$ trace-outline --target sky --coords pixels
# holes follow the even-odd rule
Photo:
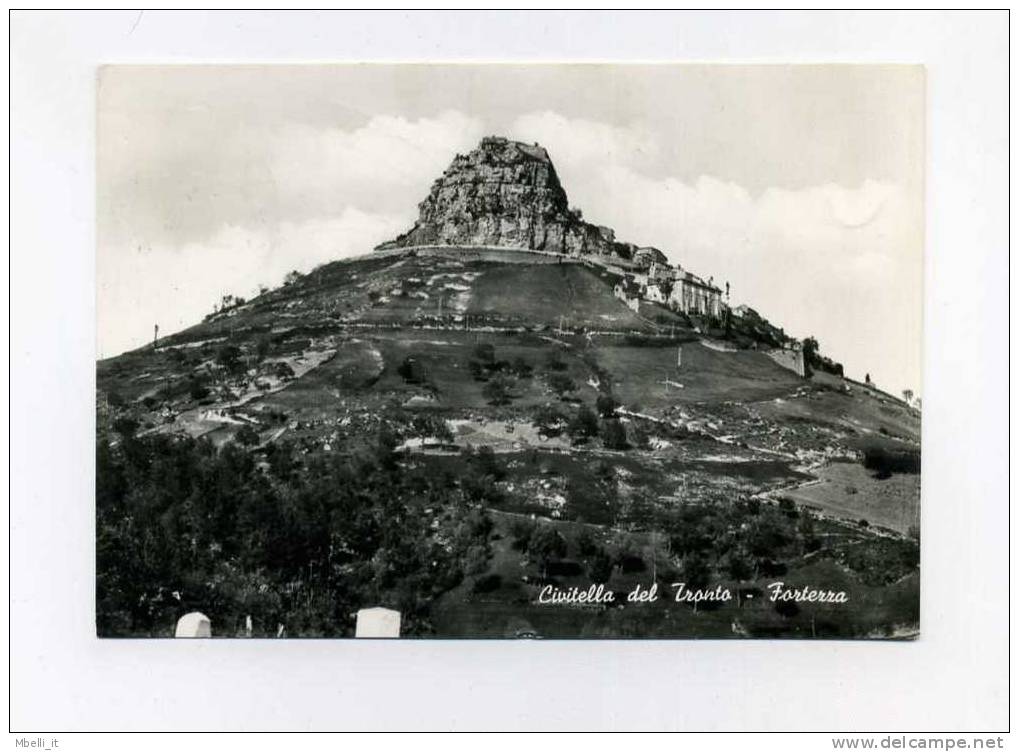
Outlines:
[[[862,65],[510,65],[345,64],[285,66],[107,66],[100,70],[97,119],[97,346],[102,358],[151,342],[154,323],[164,335],[199,322],[225,293],[250,297],[261,285],[276,286],[291,269],[304,272],[331,260],[363,254],[413,225],[419,203],[456,153],[470,151],[484,135],[501,135],[546,146],[569,198],[589,222],[612,227],[620,240],[658,247],[683,268],[731,285],[733,306],[745,302],[795,337],[816,336],[824,353],[843,363],[849,377],[871,376],[887,392],[922,391],[924,80],[922,67]]]

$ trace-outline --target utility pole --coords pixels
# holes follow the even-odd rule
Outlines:
[[[155,323],[154,328],[153,349],[156,349],[158,339],[159,325]]]

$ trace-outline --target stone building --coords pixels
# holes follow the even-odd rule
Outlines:
[[[623,277],[614,287],[614,295],[632,310],[636,313],[639,309],[641,294],[640,287],[627,277]]]
[[[697,276],[678,267],[676,267],[672,287],[668,302],[671,307],[685,314],[694,314],[719,318],[722,312],[722,303],[721,290],[713,284],[712,279],[706,282]]]

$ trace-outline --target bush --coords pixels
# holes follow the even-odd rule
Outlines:
[[[568,393],[576,390],[576,385],[573,380],[564,374],[558,373],[549,374],[548,381],[549,387],[562,398]]]
[[[593,412],[585,405],[581,405],[577,412],[571,421],[569,427],[569,433],[575,442],[583,442],[598,434],[598,425],[597,418]]]
[[[549,352],[546,358],[546,366],[549,371],[561,371],[566,370],[567,365],[561,353],[557,348]]]
[[[493,363],[495,360],[495,347],[490,343],[478,343],[473,350],[473,357],[483,363]]]
[[[566,556],[567,546],[565,539],[550,525],[542,525],[535,528],[530,537],[527,550],[530,557],[542,567],[543,573],[547,572],[548,564],[553,560]]]
[[[518,518],[513,520],[510,524],[509,531],[513,539],[513,547],[520,551],[527,551],[532,536],[536,528],[536,524],[531,520],[526,518],[522,519]]]
[[[610,557],[603,551],[599,550],[591,558],[588,564],[588,574],[592,582],[599,584],[606,583],[611,577],[614,568]]]
[[[478,578],[474,583],[472,587],[472,592],[476,594],[490,593],[498,589],[502,584],[502,579],[499,574],[491,573]]]
[[[241,361],[241,352],[240,348],[234,345],[224,345],[218,351],[216,357],[216,362],[227,370],[230,374],[237,374],[244,371],[244,367]]]
[[[509,379],[502,375],[498,375],[486,383],[482,389],[482,394],[489,403],[496,406],[502,406],[510,403],[511,399],[511,395],[510,391],[512,384]]]
[[[637,573],[646,571],[647,567],[643,559],[637,554],[629,552],[622,552],[617,558],[617,563],[622,573]]]
[[[580,529],[575,538],[575,544],[580,555],[587,556],[594,554],[599,550],[597,543],[593,534],[589,528],[585,526]]]
[[[881,479],[888,479],[893,473],[908,474],[919,474],[921,469],[921,457],[919,449],[901,449],[891,450],[880,447],[874,447],[864,450],[863,464],[865,468],[874,472],[874,477]]]
[[[209,394],[209,390],[202,379],[192,378],[189,383],[189,397],[195,401],[205,399]]]
[[[533,370],[532,366],[527,363],[522,357],[516,357],[513,362],[510,369],[518,378],[525,379],[531,377]]]
[[[245,446],[253,446],[258,444],[260,440],[259,433],[251,426],[246,424],[241,427],[234,436],[235,441]]]
[[[603,420],[601,432],[604,445],[606,449],[615,450],[626,450],[629,446],[626,439],[626,433],[621,423],[617,419]]]
[[[611,395],[602,393],[597,397],[596,404],[596,409],[600,416],[604,418],[610,418],[614,416],[615,411],[619,404]]]
[[[799,613],[800,609],[795,601],[776,601],[775,611],[784,618],[790,618],[794,617]]]
[[[566,417],[562,412],[552,405],[546,405],[538,408],[534,417],[534,422],[538,430],[539,434],[546,436],[558,436],[566,423]]]
[[[409,356],[405,358],[397,369],[397,373],[403,378],[405,382],[412,384],[423,384],[426,380],[426,374],[424,368],[417,359]]]

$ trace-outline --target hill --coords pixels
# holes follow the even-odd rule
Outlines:
[[[478,158],[459,159],[432,191],[418,226],[394,247],[324,265],[250,301],[233,301],[190,328],[97,365],[97,597],[100,634],[164,634],[181,610],[203,610],[221,634],[239,634],[250,615],[257,634],[350,636],[356,609],[382,603],[402,610],[406,634],[452,636],[888,636],[914,630],[918,620],[919,413],[900,401],[822,370],[803,371],[783,332],[758,315],[737,317],[620,295],[630,271],[612,252],[572,254],[505,247],[512,234],[477,233],[507,206],[484,209],[467,224],[472,245],[452,247],[431,233],[438,209],[466,201],[458,180],[496,153],[502,172],[533,186],[526,202],[546,202],[554,219],[566,204],[545,151],[499,143]],[[774,581],[847,591],[851,607],[771,603],[764,595]],[[585,588],[594,582],[620,594],[621,606],[579,607],[538,603],[543,588]],[[731,603],[693,604],[670,601],[674,581],[724,587],[737,595]],[[626,592],[656,583],[667,596],[653,607],[626,606]],[[526,241],[539,247],[555,235],[547,228]]]

